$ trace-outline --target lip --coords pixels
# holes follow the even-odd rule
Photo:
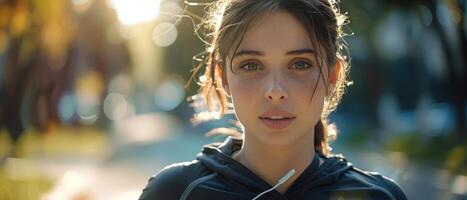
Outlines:
[[[283,129],[289,126],[293,121],[296,117],[293,114],[281,109],[271,109],[262,114],[259,118],[264,125],[271,129]],[[286,117],[283,119],[267,119],[272,116],[281,116]]]
[[[260,115],[260,117],[261,119],[266,118],[268,118],[272,116],[282,116],[288,118],[295,118],[295,116],[293,114],[281,109],[271,109]]]
[[[277,130],[279,129],[283,129],[287,127],[292,123],[295,118],[279,119],[275,120],[262,118],[263,119],[260,119],[262,123],[268,127],[268,128]]]

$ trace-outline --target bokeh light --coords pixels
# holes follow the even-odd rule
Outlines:
[[[423,24],[423,25],[428,26],[432,23],[433,17],[432,13],[431,12],[426,6],[422,5],[417,5],[417,9],[419,13],[421,20]]]
[[[159,13],[160,5],[160,0],[134,0],[130,1],[126,0],[108,0],[110,4],[117,12],[118,18],[120,22],[124,25],[135,25],[139,23],[147,22],[155,19]]]
[[[107,117],[112,120],[117,120],[117,121],[122,119],[128,115],[130,109],[130,105],[122,94],[116,93],[112,93],[108,94],[104,101],[104,105],[103,106],[104,112]]]
[[[378,32],[374,34],[374,44],[378,46],[377,50],[379,50],[379,55],[384,58],[388,60],[393,60],[397,59],[401,57],[407,53],[407,47],[406,45],[408,41],[405,33],[404,32],[407,21],[404,21],[403,18],[404,17],[400,12],[394,11],[381,23],[376,30]]]
[[[67,123],[67,122],[71,122],[73,118],[76,113],[76,102],[73,95],[71,94],[66,94],[62,96],[59,102],[58,108],[59,112],[59,116],[62,122]]]
[[[174,24],[166,22],[164,22],[159,24],[154,28],[152,38],[155,44],[160,47],[166,47],[171,45],[176,41],[178,34],[177,28]]]
[[[98,118],[101,104],[100,99],[100,95],[102,94],[104,87],[104,83],[103,79],[101,75],[95,71],[90,71],[80,76],[76,83],[75,88],[75,95],[77,99],[77,113],[79,117],[80,122],[84,124],[93,124]]]
[[[168,78],[156,89],[155,96],[156,103],[158,107],[165,111],[169,111],[175,108],[184,100],[185,96],[185,91],[184,91],[182,79],[176,76],[172,76]]]
[[[78,108],[77,113],[81,122],[84,124],[93,124],[98,119],[100,106],[100,102],[98,98],[94,96],[86,95],[79,95],[78,98]]]
[[[452,185],[452,189],[451,189],[454,194],[464,195],[467,194],[467,176],[459,175],[455,177]]]
[[[437,6],[436,13],[437,16],[441,25],[448,28],[451,28],[453,24],[453,18],[452,14],[449,9],[449,7],[445,4],[441,2],[438,2],[439,6]]]

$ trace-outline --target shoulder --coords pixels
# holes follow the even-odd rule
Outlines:
[[[179,199],[181,195],[189,184],[198,177],[202,176],[205,170],[199,162],[200,161],[194,160],[195,161],[188,162],[176,163],[165,167],[157,173],[150,178],[146,186],[143,190],[139,200],[150,200],[154,199],[163,200],[168,200]]]
[[[349,178],[354,179],[357,181],[367,185],[371,185],[390,194],[392,196],[397,200],[407,200],[407,198],[405,194],[399,185],[392,179],[382,175],[382,174],[375,172],[371,172],[362,170],[358,168],[353,167],[352,170],[349,170],[346,176]]]
[[[386,199],[388,198],[396,200],[406,200],[407,198],[405,194],[399,185],[393,180],[381,174],[376,172],[366,171],[356,167],[346,159],[343,155],[337,154],[338,155],[333,155],[327,158],[329,162],[332,166],[330,167],[332,172],[337,172],[334,174],[339,174],[339,176],[336,187],[337,187],[345,191],[359,191],[363,192],[362,194],[367,194],[373,199]]]

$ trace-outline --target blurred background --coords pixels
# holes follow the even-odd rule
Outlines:
[[[189,121],[194,112],[185,99],[196,93],[196,84],[184,89],[192,67],[199,63],[195,58],[203,52],[204,45],[195,33],[204,9],[202,5],[187,6],[186,2],[174,0],[0,0],[0,200],[64,200],[137,199],[150,176],[169,163],[192,160],[204,144],[223,140],[225,136],[204,137],[206,132],[219,127],[231,127],[233,116],[229,115],[222,120],[194,125]],[[467,0],[389,1],[354,0],[341,2],[341,9],[348,14],[351,23],[346,27],[347,40],[352,58],[350,77],[353,83],[348,89],[341,104],[329,119],[339,127],[338,139],[332,144],[334,153],[341,153],[361,169],[380,172],[400,184],[410,199],[467,199],[467,136],[466,127],[467,99],[467,30],[466,14]]]

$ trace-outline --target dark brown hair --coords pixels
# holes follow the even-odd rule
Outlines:
[[[198,108],[204,107],[204,111],[201,111],[194,116],[194,122],[221,118],[228,112],[233,112],[227,108],[230,108],[229,95],[226,91],[222,82],[226,75],[225,71],[226,66],[231,66],[231,61],[226,61],[228,53],[236,52],[248,28],[257,18],[261,13],[285,10],[294,16],[305,28],[314,47],[318,49],[317,56],[320,68],[320,76],[322,76],[323,67],[328,66],[328,74],[337,62],[341,67],[332,95],[326,96],[324,108],[321,118],[315,127],[315,150],[324,155],[330,155],[329,139],[335,139],[335,125],[327,125],[327,117],[338,105],[348,83],[347,79],[349,66],[349,59],[345,42],[342,38],[344,34],[341,27],[347,23],[345,15],[341,14],[335,1],[329,0],[219,0],[207,6],[207,13],[202,23],[205,32],[206,50],[207,56],[201,59],[201,63],[194,68],[193,73],[188,83],[190,83],[192,79],[203,68],[204,72],[199,78],[199,93],[188,99],[195,101],[194,105]]]

